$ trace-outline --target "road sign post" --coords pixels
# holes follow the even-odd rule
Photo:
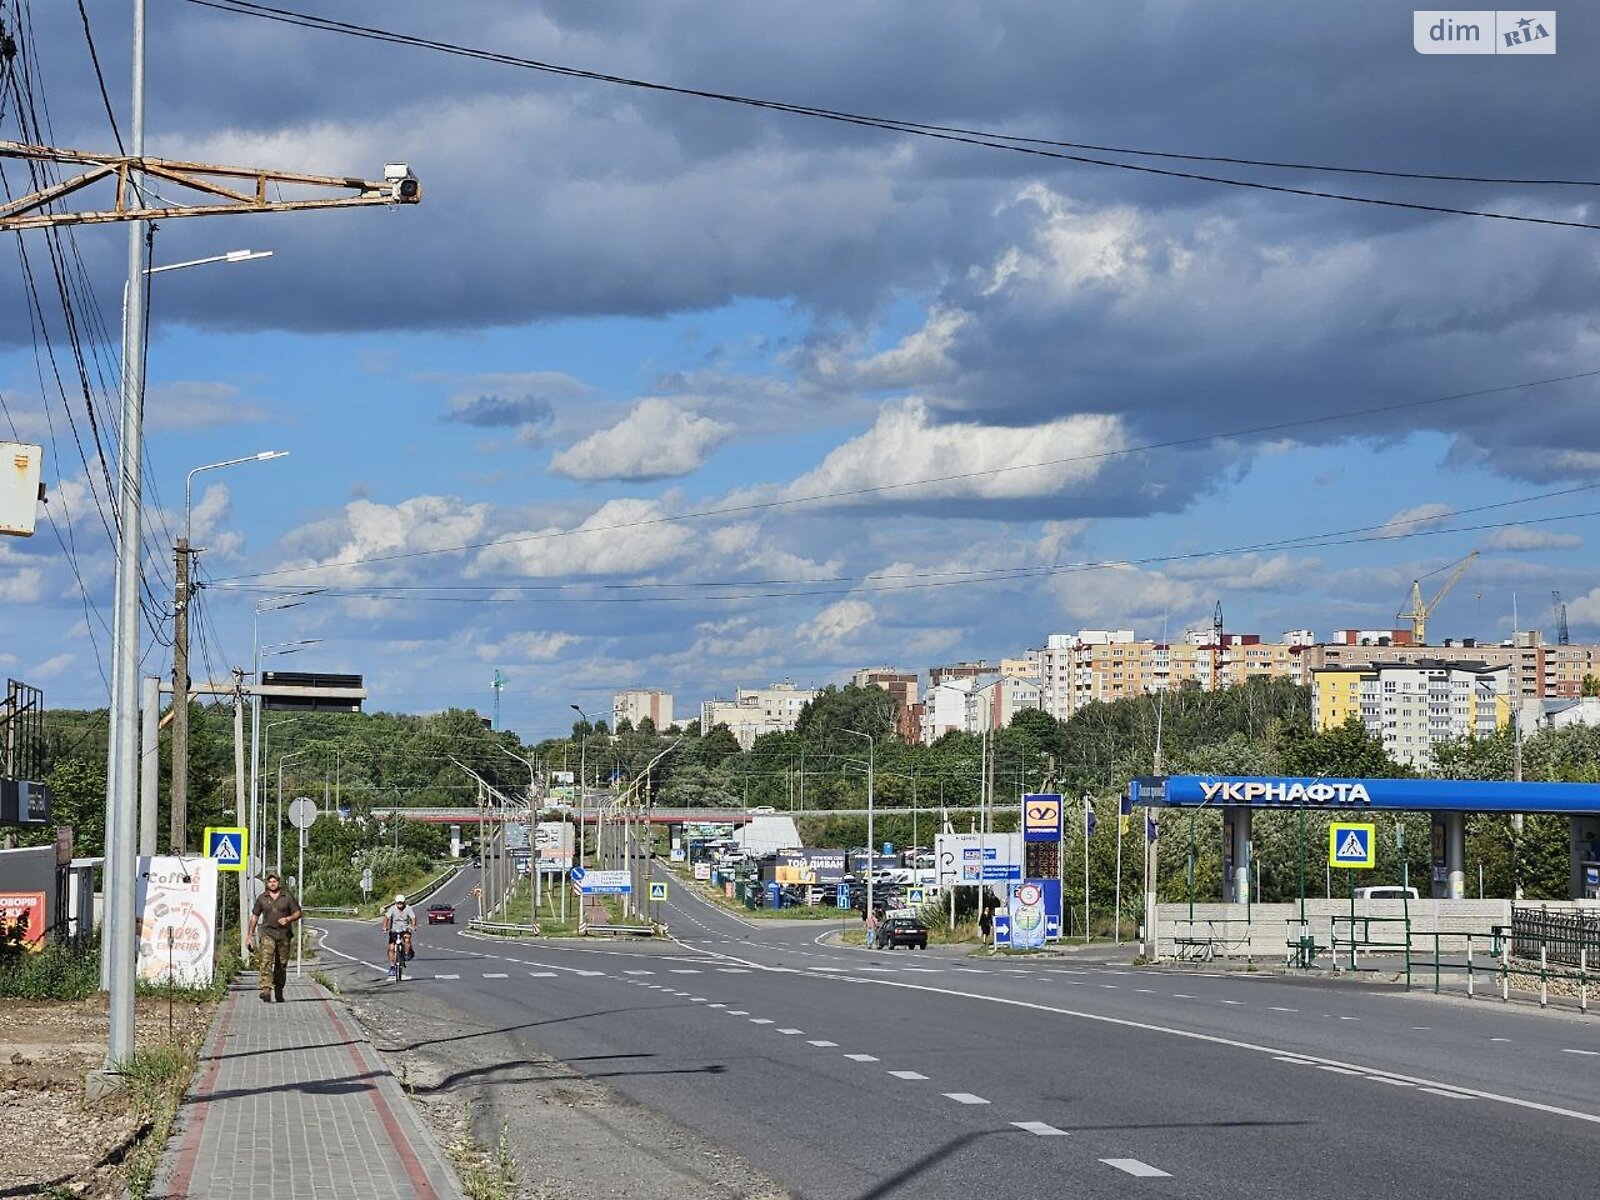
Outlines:
[[[304,861],[308,830],[318,817],[319,811],[314,801],[307,797],[299,797],[292,802],[289,809],[289,821],[298,830],[298,851],[297,886],[303,893],[305,874]],[[303,965],[304,919],[297,923],[297,944],[295,970],[296,978],[301,977]],[[300,898],[303,909],[304,901],[303,894]]]
[[[242,827],[206,827],[204,831],[205,841],[205,856],[215,860],[218,872],[243,872],[248,861],[248,831]]]

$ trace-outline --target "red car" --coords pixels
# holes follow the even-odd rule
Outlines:
[[[435,924],[444,923],[455,924],[455,907],[445,903],[436,903],[428,907],[427,912],[428,924]]]

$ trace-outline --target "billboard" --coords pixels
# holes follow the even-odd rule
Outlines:
[[[572,825],[567,822],[541,822],[536,825],[535,838],[538,850],[539,868],[544,873],[558,873],[570,870],[574,859],[574,837]]]
[[[209,985],[213,973],[215,946],[218,878],[215,861],[210,858],[139,857],[136,881],[136,899],[138,952],[137,975],[139,982],[194,987]]]
[[[0,891],[0,942],[15,938],[26,948],[35,950],[41,947],[49,925],[45,892]]]
[[[1062,817],[1062,797],[1058,794],[1032,794],[1023,796],[1021,804],[1023,836],[1026,843],[1061,841]]]
[[[935,868],[937,885],[941,888],[952,886],[975,886],[984,882],[1020,881],[1023,877],[1023,858],[1022,837],[1020,833],[965,834],[936,834],[935,843]]]
[[[1437,779],[1185,776],[1173,776],[1162,779],[1134,779],[1128,795],[1133,804],[1157,804],[1176,807],[1304,808],[1336,812],[1397,811],[1540,813],[1584,815],[1600,810],[1600,783],[1522,783]]]
[[[841,850],[811,849],[777,850],[774,879],[778,884],[807,884],[826,883],[837,884],[846,875],[845,852]]]

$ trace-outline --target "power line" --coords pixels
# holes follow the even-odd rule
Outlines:
[[[405,46],[539,72],[653,92],[717,101],[770,111],[1086,165],[1252,190],[1407,210],[1573,228],[1600,229],[1600,224],[1342,193],[1261,182],[1100,158],[1050,147],[1081,145],[927,124],[676,85],[584,69],[412,35],[241,0],[185,0],[200,7],[374,41]],[[1154,151],[1121,152],[1157,157],[1297,169],[1295,164]],[[1581,180],[1515,180],[1463,175],[1444,178],[1457,182],[1510,184],[1560,184],[1566,186],[1598,186]],[[1375,169],[1322,168],[1326,170],[1417,179],[1441,178],[1414,172],[1381,172]]]
[[[1600,369],[1579,372],[1418,400],[1402,401],[1360,409],[1137,445],[1056,458],[786,498],[726,505],[603,525],[548,531],[470,543],[239,574],[220,578],[218,584],[365,565],[640,528],[881,494],[913,488],[999,476],[1008,473],[1113,459],[1131,455],[1254,436],[1339,421],[1420,408],[1600,376]]]

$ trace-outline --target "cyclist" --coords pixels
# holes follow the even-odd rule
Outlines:
[[[417,923],[415,911],[410,907],[405,894],[397,894],[393,904],[384,910],[383,925],[388,944],[389,975],[393,978],[396,974],[396,952],[405,954],[407,961],[414,956],[412,935]]]

